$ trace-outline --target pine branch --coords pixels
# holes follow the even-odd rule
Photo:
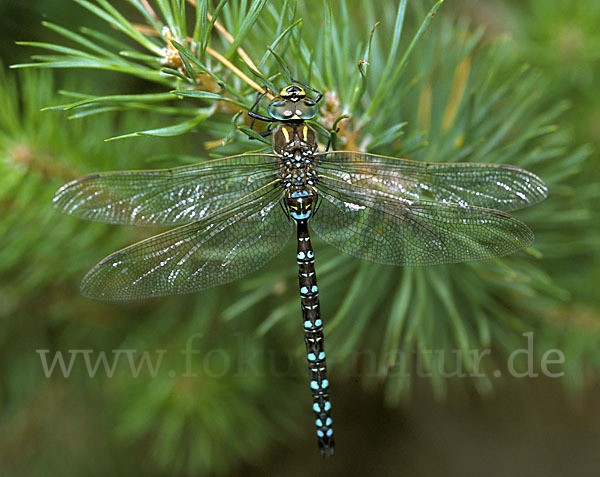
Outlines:
[[[3,78],[0,114],[4,195],[0,199],[8,212],[2,223],[13,253],[0,258],[2,278],[18,289],[22,301],[57,303],[49,333],[60,336],[48,344],[42,331],[39,338],[48,348],[67,349],[73,341],[59,332],[86,316],[93,334],[103,325],[115,331],[97,340],[104,350],[126,347],[132,339],[145,348],[177,350],[194,331],[207,334],[202,350],[236,348],[222,336],[235,330],[259,335],[229,354],[273,350],[299,357],[286,377],[226,374],[221,380],[206,373],[192,383],[164,376],[102,381],[108,395],[130,393],[126,403],[110,401],[116,415],[125,418],[117,431],[121,439],[152,444],[152,465],[196,472],[217,471],[268,452],[272,443],[299,431],[292,416],[306,411],[302,392],[289,392],[297,368],[303,370],[294,267],[290,267],[291,247],[267,269],[235,284],[193,296],[139,305],[119,311],[72,298],[80,274],[103,254],[139,239],[139,232],[77,222],[47,214],[52,191],[67,178],[93,171],[141,168],[146,157],[171,165],[246,152],[261,145],[248,141],[243,113],[266,86],[274,92],[285,84],[288,64],[294,76],[326,92],[319,127],[324,136],[332,133],[341,149],[362,150],[432,162],[466,161],[507,163],[530,168],[548,183],[551,197],[543,204],[518,214],[537,233],[533,249],[498,260],[423,269],[399,269],[360,262],[317,242],[319,284],[322,291],[331,373],[338,380],[359,374],[366,388],[384,382],[388,403],[410,399],[417,364],[430,375],[428,380],[439,399],[461,386],[488,393],[496,383],[493,373],[513,350],[523,346],[522,332],[534,330],[547,348],[563,348],[575,377],[565,383],[580,387],[586,365],[597,367],[598,329],[593,318],[574,323],[569,317],[567,281],[575,281],[579,269],[563,265],[597,257],[598,233],[588,233],[600,187],[573,187],[591,153],[556,125],[567,106],[546,94],[549,87],[546,76],[522,63],[507,40],[490,41],[432,1],[427,11],[416,2],[400,1],[390,17],[390,5],[363,1],[323,2],[319,9],[311,2],[218,2],[212,11],[208,2],[129,0],[139,15],[130,19],[105,0],[75,2],[108,23],[109,31],[71,30],[46,22],[45,27],[63,36],[70,46],[24,42],[51,52],[18,67],[59,68],[96,68],[147,80],[153,89],[95,95],[69,87],[68,103],[50,109],[70,111],[72,133],[35,111],[53,101],[48,77],[24,82],[24,114],[20,114],[11,80]],[[484,377],[451,380],[446,375],[476,370],[472,350],[493,348],[493,357],[479,368]],[[117,124],[99,113],[128,112]],[[198,154],[194,131],[202,131],[205,151]],[[137,137],[136,141],[99,142],[105,138]],[[210,436],[222,436],[229,446],[217,446]],[[23,223],[36,232],[22,239]],[[185,11],[195,20],[189,30]],[[147,317],[139,324],[130,315]],[[59,254],[56,243],[69,250]]]

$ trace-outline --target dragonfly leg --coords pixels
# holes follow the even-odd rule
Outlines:
[[[266,88],[263,93],[259,93],[255,102],[249,110],[248,114],[252,119],[250,125],[250,129],[253,129],[254,127],[255,120],[260,120],[266,122],[273,122],[277,121],[273,118],[262,115],[258,113],[258,108],[259,104],[263,97],[267,94]]]
[[[264,131],[262,131],[258,133],[260,136],[264,138],[269,136],[273,134],[273,130],[271,129],[267,129]],[[251,140],[256,140],[256,138],[254,137],[248,136],[248,139]]]

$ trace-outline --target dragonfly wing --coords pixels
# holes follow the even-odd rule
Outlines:
[[[271,186],[248,196],[248,200],[233,207],[226,208],[210,216],[135,244],[108,256],[95,266],[84,278],[81,287],[82,294],[91,298],[113,301],[140,299],[165,295],[189,293],[231,282],[261,267],[281,251],[289,239],[293,226],[280,204],[282,193],[279,187]]]
[[[194,165],[161,170],[110,172],[90,175],[71,182],[60,188],[53,199],[54,206],[63,213],[89,220],[107,223],[153,226],[169,226],[180,225],[198,220],[235,201],[247,194],[264,186],[276,178],[279,163],[276,155],[256,154],[235,156]]]
[[[536,175],[526,170],[513,166],[507,165],[472,163],[426,163],[351,151],[340,151],[321,154],[317,156],[320,174],[331,176],[355,186],[381,191],[415,200],[421,199],[509,211],[516,210],[530,206],[546,198],[548,192],[545,183]]]
[[[311,221],[312,227],[321,238],[340,250],[353,256],[378,263],[406,266],[420,266],[488,259],[506,255],[528,246],[533,240],[533,234],[527,226],[512,216],[495,210],[465,205],[406,199],[349,185],[337,180],[320,177],[318,187],[320,202]]]

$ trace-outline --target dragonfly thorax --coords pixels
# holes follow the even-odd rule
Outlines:
[[[285,191],[286,204],[291,217],[297,220],[306,220],[311,216],[312,204],[316,202],[317,196],[314,186],[317,178],[316,167],[314,160],[317,145],[314,131],[304,123],[289,125],[280,125],[273,134],[273,151],[281,158],[280,175]]]
[[[315,135],[313,130],[304,124],[297,124],[293,125],[280,125],[273,134],[273,151],[281,158],[281,167],[280,172],[284,186],[288,189],[293,186],[300,187],[312,186],[316,177],[316,168],[314,162],[314,156],[317,146]]]
[[[296,124],[283,124],[277,127],[273,134],[273,152],[285,159],[290,157],[295,156],[299,153],[303,156],[313,156],[317,149],[317,144],[314,130],[304,123]]]

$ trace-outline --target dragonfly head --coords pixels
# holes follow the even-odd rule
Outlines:
[[[318,107],[316,102],[306,97],[304,89],[295,85],[288,85],[280,91],[279,96],[272,101],[268,108],[269,115],[274,118],[280,121],[300,121],[314,118],[318,112]]]
[[[281,98],[296,102],[306,97],[306,93],[305,93],[304,89],[296,85],[288,85],[281,90],[279,95]]]

